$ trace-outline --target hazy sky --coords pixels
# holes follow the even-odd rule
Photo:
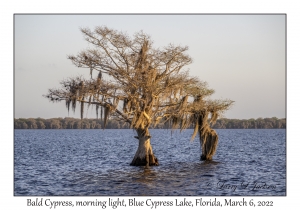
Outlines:
[[[73,76],[82,75],[89,77],[89,70],[77,68],[67,59],[67,55],[75,54],[88,47],[79,29],[81,27],[88,27],[92,29],[96,26],[106,26],[117,30],[121,30],[131,35],[141,30],[150,35],[156,47],[164,47],[170,43],[189,46],[189,54],[193,59],[193,63],[188,66],[191,75],[197,76],[202,80],[207,82],[216,92],[212,98],[230,99],[235,101],[235,105],[225,113],[225,117],[243,119],[263,117],[272,117],[285,118],[285,96],[286,86],[285,81],[286,71],[285,67],[286,15],[280,15],[14,15],[14,65],[15,76],[14,80],[15,92],[15,118],[39,117],[43,118],[62,117],[80,117],[79,111],[68,113],[64,102],[58,103],[51,103],[41,95],[47,93],[48,88],[60,87],[59,82],[63,79]],[[95,109],[90,109],[83,117],[95,117]]]

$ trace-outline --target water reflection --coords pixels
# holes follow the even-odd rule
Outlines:
[[[157,179],[157,173],[153,167],[140,167],[138,171],[132,171],[132,172],[127,174],[128,177],[130,177],[138,183],[151,184]]]

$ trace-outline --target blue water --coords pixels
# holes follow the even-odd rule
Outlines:
[[[117,196],[160,196],[164,195],[181,196],[195,195],[208,196],[235,196],[239,195],[246,196],[262,195],[267,196],[275,195],[286,196],[286,129],[238,130],[221,129],[216,131],[219,135],[219,143],[216,154],[212,161],[200,161],[200,145],[198,137],[191,143],[190,138],[193,130],[187,130],[183,132],[166,130],[151,130],[151,143],[155,154],[159,161],[159,167],[137,167],[129,165],[137,149],[138,142],[133,136],[137,134],[132,130],[15,130],[14,147],[14,195],[42,196],[51,195],[94,195]]]

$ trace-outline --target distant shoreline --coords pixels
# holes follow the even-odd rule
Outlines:
[[[64,118],[52,118],[48,119],[38,118],[22,118],[14,119],[14,129],[103,129],[103,120],[99,119],[90,119],[86,118],[81,120],[82,119],[66,117]],[[222,118],[217,120],[216,124],[213,125],[212,128],[217,129],[286,129],[286,118],[279,119],[275,117],[270,118],[244,119],[232,119]],[[108,120],[107,127],[106,125],[105,129],[131,129],[129,125],[124,123],[119,122],[114,120]],[[154,128],[152,127],[151,129],[170,129],[171,127],[168,122],[167,124],[159,124]],[[193,129],[193,126],[192,126],[187,129]]]

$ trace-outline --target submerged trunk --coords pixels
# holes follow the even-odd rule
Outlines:
[[[218,136],[216,132],[212,129],[211,130],[210,126],[207,121],[208,116],[208,112],[204,112],[200,115],[198,123],[199,129],[200,144],[202,152],[201,157],[200,155],[200,160],[212,160],[212,157],[215,153],[217,148],[218,142]]]
[[[150,141],[151,136],[149,134],[148,128],[144,130],[138,130],[137,132],[138,134],[139,135],[134,137],[137,138],[139,142],[139,145],[136,153],[130,165],[135,166],[155,166],[159,165],[158,162],[157,158],[154,155]]]

